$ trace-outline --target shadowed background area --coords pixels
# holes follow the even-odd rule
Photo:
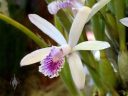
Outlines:
[[[23,56],[32,51],[39,48],[36,44],[25,35],[23,34],[17,29],[6,23],[2,21],[0,21],[0,96],[68,96],[69,94],[65,86],[59,78],[52,79],[52,80],[44,76],[38,72],[38,68],[39,64],[29,65],[31,66],[20,67],[20,61]],[[53,18],[48,12],[47,10],[47,6],[44,0],[7,0],[9,16],[27,27],[37,34],[37,35],[42,36],[39,38],[43,38],[46,42],[49,42],[50,39],[45,35],[37,28],[33,25],[32,25],[28,19],[28,14],[34,13],[39,15],[48,20],[52,22]],[[50,41],[53,43],[56,43],[52,41]]]

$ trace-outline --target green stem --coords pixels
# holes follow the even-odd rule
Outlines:
[[[21,24],[14,20],[9,17],[6,16],[2,14],[0,14],[0,19],[15,27],[20,30],[30,38],[38,45],[41,47],[46,47],[46,43],[37,36],[30,30]]]
[[[124,0],[114,0],[115,13],[117,24],[118,31],[119,33],[119,37],[120,49],[121,51],[125,51],[126,49],[126,44],[125,46],[126,40],[125,42],[126,38],[125,35],[126,37],[125,28],[119,21],[121,19],[124,17],[125,17],[125,11],[124,13],[125,9],[125,4]]]

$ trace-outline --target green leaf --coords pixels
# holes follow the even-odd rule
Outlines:
[[[119,53],[118,60],[119,69],[119,73],[123,83],[123,87],[127,87],[128,89],[128,52],[126,51],[127,52],[123,52]]]
[[[99,71],[100,77],[102,81],[105,85],[105,88],[109,91],[113,90],[116,86],[117,82],[117,78],[115,73],[114,70],[114,69],[111,64],[109,60],[107,59],[105,51],[102,51],[101,54],[101,58],[99,66]]]

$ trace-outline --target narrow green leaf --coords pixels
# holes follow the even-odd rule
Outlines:
[[[101,58],[99,66],[99,69],[100,77],[102,81],[105,85],[106,90],[109,91],[113,90],[116,86],[117,84],[117,79],[116,75],[114,71],[114,69],[111,64],[109,60],[108,60],[106,56],[106,52],[103,50],[101,53]]]
[[[125,4],[124,0],[114,0],[114,2],[115,13],[116,19],[117,27],[119,34],[119,39],[120,49],[121,51],[125,51],[126,49],[126,39],[125,26],[124,26],[118,21],[121,19],[125,17]]]

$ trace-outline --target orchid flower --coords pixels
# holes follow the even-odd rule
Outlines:
[[[91,11],[89,10],[92,10],[88,7],[84,7],[80,9],[75,18],[73,22],[69,33],[69,36],[68,43],[65,39],[61,33],[50,23],[46,20],[42,18],[35,14],[30,14],[29,17],[30,21],[46,34],[58,43],[61,46],[55,46],[39,49],[35,51],[30,53],[24,57],[21,61],[21,66],[29,65],[38,62],[40,62],[39,71],[40,72],[46,76],[47,76],[50,78],[58,77],[59,73],[63,67],[65,60],[66,57],[69,64],[69,65],[72,77],[75,84],[78,89],[82,89],[84,86],[85,80],[85,76],[83,66],[80,57],[78,53],[79,50],[101,50],[107,48],[111,46],[106,42],[100,41],[88,41],[77,44],[78,41],[84,26],[88,19],[87,19]]]
[[[82,8],[84,6],[85,0],[65,0],[61,1],[63,0],[59,0],[51,2],[48,6],[48,10],[50,14],[55,14],[61,9],[70,8],[75,15],[81,7]],[[94,9],[99,8],[99,6],[101,6],[100,9],[106,5],[110,0],[99,0],[98,3],[97,3],[92,7],[92,11]]]

